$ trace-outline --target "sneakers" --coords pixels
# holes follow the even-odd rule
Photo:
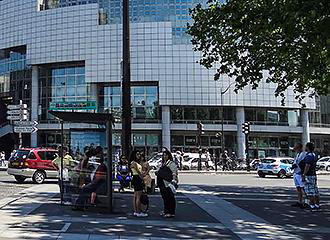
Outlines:
[[[146,213],[136,213],[136,215],[134,216],[139,217],[148,217],[148,214]]]

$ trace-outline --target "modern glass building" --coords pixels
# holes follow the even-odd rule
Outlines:
[[[198,147],[196,122],[204,122],[205,132],[201,139],[203,147],[218,155],[223,144],[228,151],[235,151],[239,157],[244,157],[245,145],[245,138],[242,132],[242,124],[247,121],[251,121],[251,156],[256,157],[282,155],[289,155],[294,142],[313,140],[321,154],[330,154],[330,109],[328,97],[306,100],[306,109],[301,109],[292,91],[287,91],[285,106],[281,106],[280,99],[274,97],[275,85],[263,83],[256,91],[249,88],[235,95],[232,86],[224,95],[220,93],[234,81],[226,76],[222,76],[216,83],[213,79],[214,69],[206,70],[197,63],[201,54],[193,51],[186,30],[187,24],[190,20],[189,9],[204,0],[130,0],[131,48],[132,110],[133,128],[132,141],[134,147],[145,150],[148,154],[161,150],[162,145],[180,151],[196,151]],[[122,1],[118,0],[0,0],[0,91],[1,121],[0,136],[3,142],[10,134],[11,129],[5,120],[4,109],[6,104],[17,104],[21,99],[30,107],[30,119],[39,121],[37,133],[24,135],[26,145],[37,146],[51,146],[60,144],[59,124],[47,111],[53,109],[99,112],[112,112],[117,119],[113,141],[114,149],[119,150],[121,139],[121,95],[122,21],[121,17]],[[90,144],[99,145],[105,141],[103,127],[95,125],[65,124],[65,140],[74,151],[79,151],[83,145]],[[225,138],[224,143],[216,134],[222,130],[222,121]]]

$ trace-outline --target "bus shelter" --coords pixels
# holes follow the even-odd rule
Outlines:
[[[105,126],[106,137],[106,141],[105,154],[102,149],[102,155],[104,155],[104,161],[106,164],[106,179],[105,183],[106,201],[106,206],[111,213],[113,210],[113,170],[112,147],[112,127],[114,123],[114,119],[111,113],[101,113],[79,112],[50,111],[48,112],[54,116],[60,121],[61,127],[61,146],[64,147],[64,124],[68,123],[89,124],[94,124],[101,125]],[[64,202],[64,194],[63,187],[68,187],[63,185],[68,183],[71,187],[67,189],[76,189],[77,191],[75,192],[76,196],[80,194],[79,191],[79,186],[77,182],[68,177],[68,182],[64,180],[64,176],[66,172],[64,172],[64,155],[62,150],[59,157],[60,159],[60,170],[59,174],[60,176],[61,198],[61,204],[65,203]],[[76,168],[69,170],[75,174]],[[95,170],[93,173],[89,172],[90,175],[95,174]],[[75,160],[72,162],[80,162]],[[72,186],[77,188],[71,188]],[[72,196],[74,191],[72,191]],[[89,162],[89,158],[87,161]]]

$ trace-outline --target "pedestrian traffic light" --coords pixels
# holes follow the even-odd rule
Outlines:
[[[197,123],[197,128],[199,135],[204,134],[204,125],[200,122]]]
[[[248,134],[250,133],[250,122],[245,122],[242,126],[242,132],[247,135]]]

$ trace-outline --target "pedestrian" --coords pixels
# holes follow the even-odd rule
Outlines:
[[[223,168],[222,170],[224,171],[229,170],[228,165],[228,153],[226,149],[222,154],[222,162]]]
[[[160,214],[166,218],[171,218],[175,217],[176,207],[176,203],[175,196],[178,180],[178,171],[177,166],[170,151],[166,148],[163,152],[162,161],[162,165],[156,174],[157,176],[157,184],[160,190],[161,195],[163,199],[164,205],[164,211]]]
[[[209,149],[206,149],[205,154],[206,160],[205,161],[205,165],[207,172],[209,169],[209,163],[211,160],[211,156],[208,150]]]
[[[99,163],[94,175],[93,174],[92,179],[90,183],[86,184],[83,185],[80,190],[79,195],[72,209],[72,210],[77,211],[83,211],[86,203],[89,197],[91,200],[91,204],[96,204],[97,202],[96,198],[97,194],[101,194],[104,195],[107,193],[106,180],[107,172],[107,168],[105,164],[104,163],[104,158],[102,155],[98,155],[97,159],[96,157],[96,162]]]
[[[71,164],[73,163],[73,159],[70,155],[66,146],[60,146],[58,149],[59,156],[55,158],[52,162],[54,167],[58,170],[58,175],[59,179],[58,181],[60,189],[60,193],[63,194],[63,204],[66,205],[71,205],[71,198],[69,195],[69,186],[70,182],[69,175],[69,171],[71,168]],[[62,165],[61,164],[61,160],[63,154],[63,169],[61,169]],[[62,186],[62,181],[63,183],[63,189]]]
[[[314,144],[310,142],[308,142],[305,147],[306,155],[303,161],[300,162],[299,167],[301,168],[302,172],[302,180],[304,183],[304,189],[307,197],[309,198],[311,211],[318,211],[320,208],[320,201],[319,192],[318,188],[317,183],[316,169],[317,157],[314,151]]]
[[[132,151],[130,158],[130,165],[133,177],[132,180],[132,184],[134,188],[133,205],[133,215],[137,217],[147,217],[148,215],[147,213],[143,213],[141,210],[141,198],[143,191],[144,187],[143,180],[144,176],[142,172],[141,160],[141,156],[139,152],[137,151]]]
[[[307,153],[303,151],[303,145],[300,143],[296,143],[293,148],[293,149],[296,153],[296,154],[293,165],[292,164],[293,174],[294,185],[295,185],[298,197],[298,201],[294,204],[291,206],[296,207],[305,208],[304,199],[305,192],[304,191],[304,183],[302,180],[302,172],[299,166],[300,162],[305,158],[306,154]]]
[[[141,159],[142,173],[144,177],[143,176],[143,181],[146,193],[151,193],[152,185],[152,179],[150,173],[151,168],[145,158],[144,155],[141,155]]]
[[[5,166],[5,152],[3,151],[1,152],[0,153],[0,160],[1,166]]]

